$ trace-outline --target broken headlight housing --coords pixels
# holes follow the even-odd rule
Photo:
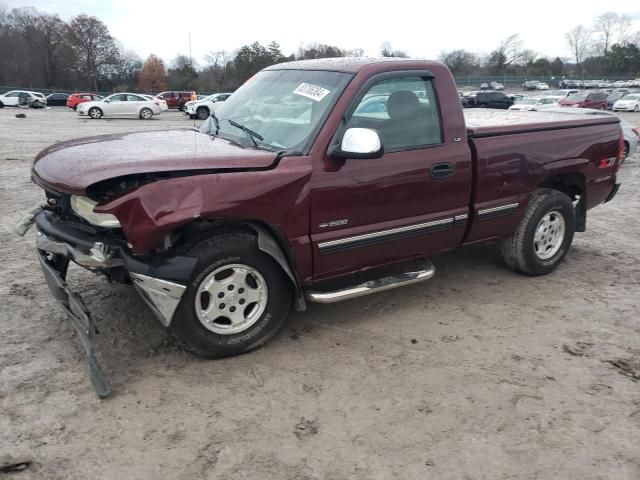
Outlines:
[[[73,195],[75,196],[71,196],[70,203],[72,209],[75,214],[93,225],[106,228],[120,228],[121,226],[119,221],[114,215],[94,212],[94,208],[98,203],[87,197]]]

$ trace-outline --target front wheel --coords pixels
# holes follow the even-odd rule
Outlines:
[[[170,332],[181,346],[197,355],[209,358],[218,358],[236,355],[256,349],[272,338],[283,325],[290,309],[292,298],[292,288],[284,272],[270,256],[258,250],[256,236],[243,232],[229,232],[216,235],[195,245],[188,254],[200,258],[191,282],[187,287],[169,328]]]
[[[511,268],[527,275],[535,276],[549,273],[555,269],[562,260],[571,246],[576,226],[575,210],[571,200],[565,193],[550,189],[538,189],[532,195],[525,215],[518,226],[513,236],[502,241],[501,248],[504,260]]]
[[[151,119],[153,115],[153,111],[151,109],[147,108],[143,108],[140,112],[140,118],[144,120],[146,120]]]
[[[98,108],[96,107],[92,107],[88,112],[89,117],[93,119],[99,119],[103,116],[103,112]]]
[[[206,107],[199,107],[196,112],[196,115],[197,119],[202,120],[206,120],[210,115],[209,109]]]

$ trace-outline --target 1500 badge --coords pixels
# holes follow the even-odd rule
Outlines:
[[[319,226],[319,228],[335,227],[339,226],[343,226],[348,224],[348,219],[342,219],[338,220],[322,223]]]

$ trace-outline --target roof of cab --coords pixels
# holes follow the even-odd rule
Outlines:
[[[307,70],[320,70],[356,73],[366,67],[377,64],[387,64],[392,63],[397,64],[404,64],[409,68],[415,68],[418,64],[425,68],[434,65],[440,65],[440,63],[417,59],[392,57],[383,57],[379,58],[371,57],[337,57],[335,58],[327,58],[295,61],[276,64],[265,68],[265,70],[280,70],[284,69]]]

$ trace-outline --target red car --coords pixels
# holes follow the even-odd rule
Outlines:
[[[577,93],[560,100],[559,104],[564,106],[582,108],[605,110],[607,107],[607,94],[604,92],[592,92],[588,93]]]
[[[66,102],[66,106],[75,110],[79,104],[91,101],[100,100],[104,97],[95,93],[73,93],[68,97]]]
[[[623,157],[623,137],[617,116],[584,116],[537,112],[500,112],[478,109],[462,110],[452,73],[441,63],[407,59],[390,61],[363,58],[310,60],[273,65],[261,71],[226,101],[222,112],[199,131],[183,130],[121,133],[57,144],[36,155],[31,178],[44,189],[45,203],[28,213],[16,228],[23,234],[35,220],[37,227],[37,254],[49,288],[78,329],[90,361],[92,378],[99,396],[110,392],[95,360],[94,325],[89,311],[65,279],[70,261],[113,280],[133,283],[164,326],[187,350],[206,357],[224,357],[250,351],[268,342],[283,325],[290,309],[305,310],[307,302],[330,303],[430,279],[435,273],[431,258],[443,252],[485,241],[499,240],[506,266],[533,277],[553,272],[569,251],[575,232],[585,232],[588,210],[612,199],[619,187],[616,173]],[[569,267],[550,282],[572,273]],[[577,254],[571,262],[589,262]]]
[[[157,94],[155,97],[166,101],[168,108],[176,108],[182,111],[185,103],[192,100],[192,94],[196,95],[195,92],[187,91],[167,91]]]

